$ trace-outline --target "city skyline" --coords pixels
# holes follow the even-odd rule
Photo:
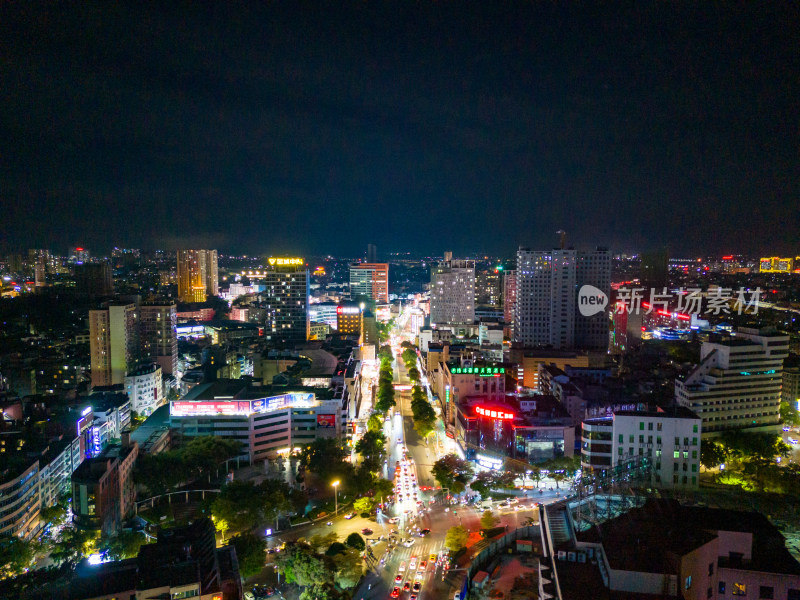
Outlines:
[[[800,9],[795,5],[640,5],[619,10],[534,3],[510,7],[489,5],[349,6],[310,11],[300,4],[227,9],[212,6],[168,9],[93,5],[64,6],[7,4],[2,8],[4,108],[0,121],[3,193],[7,224],[0,238],[0,250],[74,245],[181,248],[212,247],[242,253],[260,252],[266,243],[293,253],[360,254],[368,243],[437,254],[449,248],[459,257],[472,250],[511,256],[519,245],[549,248],[557,230],[566,229],[573,245],[602,245],[621,251],[668,246],[673,254],[793,252],[800,189],[796,147]],[[102,215],[102,228],[88,215]]]

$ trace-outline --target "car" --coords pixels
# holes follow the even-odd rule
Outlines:
[[[418,595],[416,593],[412,593],[410,596],[409,600],[418,600]]]
[[[426,570],[427,565],[427,561],[423,560],[424,561],[421,561],[418,567],[418,571],[422,572]]]
[[[397,438],[397,440],[396,440],[398,444],[402,443],[402,439],[401,438]]]
[[[349,520],[355,517],[356,515],[355,511],[350,513],[348,513],[343,517],[348,520]]]
[[[395,578],[395,583],[399,583],[402,582],[403,577],[401,574],[397,574]]]
[[[407,592],[409,591],[411,586],[410,582],[406,581],[403,586],[403,591]]]
[[[397,571],[401,573],[404,572],[406,568],[406,564],[403,560],[400,565]]]
[[[788,440],[790,444],[794,445],[798,444],[798,440],[794,438],[789,438]]]
[[[400,588],[396,586],[395,586],[392,591],[390,595],[391,598],[399,598],[400,594]],[[455,599],[458,600],[460,599]]]
[[[414,543],[415,541],[412,539],[414,538],[409,538],[403,542],[403,545],[406,547],[411,547]]]
[[[429,560],[432,562],[435,562],[437,559],[437,555],[433,553],[432,552],[429,556]]]
[[[783,429],[784,432],[787,432],[791,430],[791,428],[787,426],[784,426]]]
[[[333,524],[333,522],[331,521],[329,521],[325,524],[328,526],[332,526]]]
[[[429,534],[431,530],[429,528],[425,528],[419,531],[419,536],[422,537],[423,537]]]
[[[421,587],[421,582],[419,581],[415,581],[412,587],[412,591],[415,592],[419,592]]]
[[[414,555],[414,557],[412,557],[409,563],[409,571],[413,571],[416,570],[417,563],[417,559]]]
[[[393,517],[387,520],[391,524],[393,524],[398,523],[400,519],[397,517]]]
[[[453,600],[461,600],[461,595],[460,591],[456,591],[453,597]]]
[[[361,530],[362,534],[366,535],[370,535],[373,534],[373,530],[372,530],[368,528],[365,528]]]

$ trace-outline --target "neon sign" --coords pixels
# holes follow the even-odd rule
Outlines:
[[[269,257],[268,261],[271,266],[300,266],[304,265],[304,259],[300,258],[275,258]]]
[[[513,420],[515,417],[514,413],[489,409],[480,406],[475,408],[476,414],[494,419],[507,420]]]
[[[489,377],[498,376],[505,373],[505,369],[502,367],[455,367],[451,369],[451,374],[472,374],[484,377]]]

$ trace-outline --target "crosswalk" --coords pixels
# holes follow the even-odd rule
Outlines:
[[[438,556],[444,550],[442,540],[434,541],[429,539],[421,538],[412,546],[408,548],[401,546],[394,549],[384,568],[392,583],[390,587],[397,586],[402,590],[407,582],[411,590],[417,580],[421,585],[419,596],[420,600],[425,597],[425,591],[427,587],[434,587],[430,584],[434,577],[442,577],[443,561],[429,560],[432,554]],[[420,570],[420,564],[426,562],[425,570]],[[410,566],[415,562],[416,568],[411,571]],[[404,571],[399,571],[402,564]],[[399,581],[395,578],[400,575]]]

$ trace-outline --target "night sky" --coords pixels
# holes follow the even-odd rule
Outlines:
[[[361,255],[372,241],[380,251],[512,253],[518,245],[554,247],[560,228],[578,248],[602,244],[618,251],[668,246],[672,254],[730,252],[800,252],[800,9],[795,2],[628,2],[623,10],[570,2],[442,2],[265,3],[248,7],[170,2],[165,9],[144,8],[138,3],[3,3],[0,8],[0,250],[81,245],[103,251],[115,245],[147,248],[216,247],[225,252]]]

